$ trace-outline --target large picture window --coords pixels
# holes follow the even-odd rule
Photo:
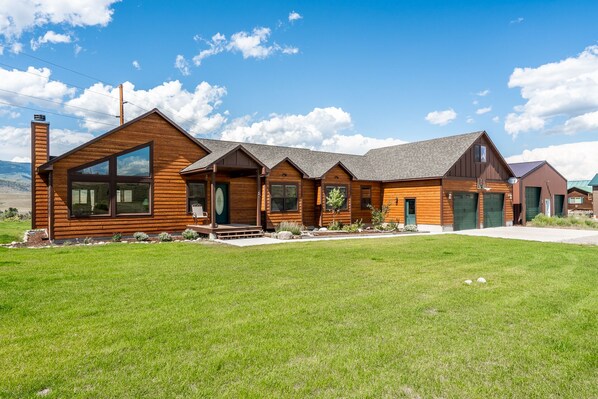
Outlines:
[[[348,205],[348,201],[347,186],[341,185],[327,185],[325,188],[325,193],[326,197],[328,197],[331,191],[335,189],[338,189],[344,197],[343,206],[342,204],[341,210],[346,210]],[[326,206],[326,210],[332,210],[332,209],[327,203]]]
[[[271,208],[271,212],[298,211],[298,184],[273,184],[270,186]]]
[[[152,210],[151,198],[152,188],[152,167],[151,144],[147,144],[68,171],[70,189],[69,204],[71,217],[82,217],[101,216],[105,217],[121,215],[150,215]]]
[[[192,204],[198,204],[202,205],[203,209],[206,210],[206,182],[188,182],[187,187],[187,210],[190,214],[192,211]]]

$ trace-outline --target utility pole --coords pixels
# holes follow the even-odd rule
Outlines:
[[[119,113],[120,119],[120,125],[124,124],[124,107],[123,90],[123,86],[121,83],[119,86],[119,98],[120,115]]]

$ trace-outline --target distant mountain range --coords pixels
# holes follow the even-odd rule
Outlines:
[[[0,160],[0,190],[4,190],[7,189],[12,191],[27,192],[31,190],[31,163],[20,163]]]

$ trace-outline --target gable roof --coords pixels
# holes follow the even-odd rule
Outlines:
[[[576,189],[589,193],[593,192],[592,191],[592,188],[589,183],[590,183],[590,180],[577,180],[573,181],[568,181],[567,184],[567,190]]]
[[[547,162],[545,161],[530,161],[532,162],[508,163],[517,178],[521,178],[527,175],[541,166]]]
[[[191,135],[156,108],[151,110],[97,137],[79,146],[56,157],[51,158],[50,160],[38,168],[39,171],[47,171],[51,170],[53,164],[84,148],[85,148],[94,143],[135,123],[153,114],[159,115],[161,117],[181,133],[193,142],[209,153],[209,149],[205,147],[200,143]]]
[[[594,187],[598,186],[598,172],[594,177],[588,184],[589,186],[593,186]]]

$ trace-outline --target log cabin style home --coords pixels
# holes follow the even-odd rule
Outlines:
[[[179,232],[189,227],[213,237],[225,237],[261,234],[263,229],[272,229],[284,220],[310,226],[327,226],[332,220],[332,213],[327,209],[326,195],[336,187],[345,195],[345,204],[336,218],[346,224],[361,218],[366,224],[371,222],[370,204],[379,209],[383,203],[391,206],[388,219],[403,224],[414,224],[427,231],[457,230],[512,225],[512,187],[508,181],[514,174],[485,131],[369,150],[365,155],[337,154],[306,149],[213,140],[193,137],[155,109],[57,157],[49,157],[49,124],[32,121],[32,153],[33,229],[46,229],[51,240],[81,237],[108,237],[116,233],[127,235],[140,231],[148,233]],[[192,204],[201,204],[206,214],[195,220],[192,214]]]
[[[593,197],[592,188],[589,184],[591,180],[576,180],[567,182],[567,200],[568,206],[567,206],[569,214],[593,215]]]

